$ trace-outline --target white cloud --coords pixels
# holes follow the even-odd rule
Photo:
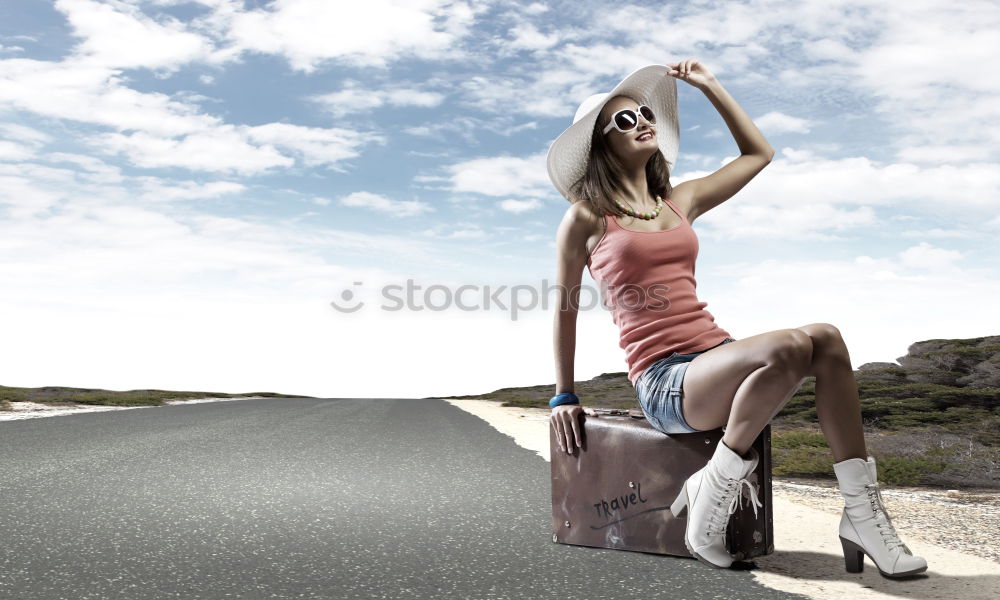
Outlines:
[[[21,124],[5,122],[0,122],[0,136],[8,139],[26,142],[36,147],[49,143],[53,141],[53,136],[45,132]]]
[[[141,131],[151,135],[172,136],[208,130],[221,124],[221,119],[201,113],[197,106],[176,101],[166,94],[150,92],[140,92],[126,87],[114,70],[69,59],[62,62],[50,62],[27,59],[0,60],[0,103],[38,115],[106,126],[121,131],[130,130]]]
[[[903,220],[905,216],[888,214],[890,210],[913,210],[929,215],[936,221],[954,222],[959,211],[973,219],[990,219],[995,213],[1000,192],[1000,165],[975,163],[959,167],[948,165],[925,168],[911,164],[880,164],[862,157],[824,159],[812,153],[783,148],[775,159],[748,184],[722,206],[707,212],[695,222],[712,225],[703,235],[711,237],[743,239],[747,238],[827,241],[862,238],[881,234],[870,227]],[[680,173],[675,184],[712,173],[708,170]]]
[[[503,115],[524,114],[534,117],[550,118],[568,112],[567,88],[575,82],[580,82],[583,78],[579,73],[569,71],[559,72],[558,67],[522,75],[515,73],[506,74],[501,78],[482,75],[473,75],[462,79],[457,84],[461,91],[461,100],[464,105],[474,109]],[[573,113],[584,96],[573,99],[572,112],[569,112],[567,126],[571,124]]]
[[[938,210],[960,206],[964,209],[993,210],[997,205],[995,198],[1000,197],[1000,164],[974,163],[961,166],[944,165],[927,167],[906,163],[883,163],[861,156],[828,160],[810,153],[799,153],[782,148],[771,163],[750,182],[756,194],[758,190],[765,196],[794,203],[800,201],[822,201],[838,204],[887,206],[905,203]],[[707,172],[685,172],[682,179],[704,176]]]
[[[491,196],[514,196],[545,197],[553,195],[553,188],[546,171],[543,153],[527,157],[517,157],[505,156],[473,159],[450,165],[445,168],[450,174],[450,190],[455,193],[470,192]]]
[[[82,171],[76,171],[76,178],[96,183],[118,183],[124,179],[118,166],[111,165],[95,157],[73,153],[59,152],[46,153],[44,158],[47,162],[56,163],[68,163],[77,165]]]
[[[1000,288],[1000,283],[988,270],[968,267],[947,252],[939,254],[932,248],[918,246],[893,256],[859,256],[852,260],[806,260],[788,256],[757,262],[736,262],[711,268],[699,265],[699,299],[707,302],[718,323],[739,338],[767,331],[817,322],[830,322],[839,327],[847,340],[855,368],[864,362],[893,360],[905,353],[906,346],[915,341],[939,337],[972,337],[1000,331],[1000,320],[992,306]],[[940,311],[941,306],[962,306],[962,311]],[[919,261],[918,254],[928,259]]]
[[[220,118],[203,113],[196,104],[176,100],[163,93],[141,92],[126,87],[113,70],[70,60],[58,63],[21,59],[0,60],[0,103],[45,116],[105,126],[115,131],[80,136],[99,151],[108,154],[124,154],[134,165],[147,168],[182,167],[190,170],[252,174],[295,165],[295,160],[289,154],[298,155],[306,166],[324,165],[339,171],[341,161],[359,156],[359,148],[370,143],[384,143],[385,138],[379,134],[331,128],[308,127],[282,123],[268,123],[256,126],[225,124]]]
[[[140,199],[149,202],[169,202],[179,200],[194,200],[211,199],[242,192],[248,189],[243,184],[227,181],[212,181],[204,183],[192,181],[165,181],[159,178],[149,177],[137,177],[136,181],[140,184],[143,190]]]
[[[217,6],[215,14],[206,20],[214,25],[234,46],[235,51],[248,51],[283,55],[294,70],[311,73],[332,59],[355,66],[385,68],[390,62],[401,58],[430,60],[460,57],[455,43],[468,34],[474,19],[474,12],[467,3],[429,0],[417,4],[404,0],[368,0],[364,2],[341,3],[324,0],[286,0],[261,9],[243,11],[231,5]]]
[[[424,137],[434,136],[435,132],[430,126],[414,126],[412,127],[407,127],[401,130],[404,133],[415,136]],[[428,153],[421,153],[413,152],[417,155],[428,155]]]
[[[434,211],[433,207],[425,202],[393,200],[381,195],[363,191],[352,193],[339,199],[340,205],[355,208],[361,208],[374,211],[387,218],[400,218],[412,216]]]
[[[541,202],[537,199],[522,200],[506,199],[499,203],[500,208],[505,211],[517,214],[530,211],[537,210],[542,206]]]
[[[543,50],[551,48],[561,40],[559,34],[543,34],[533,25],[529,23],[524,23],[511,28],[509,32],[510,39],[509,46],[516,49],[537,50]]]
[[[30,159],[36,155],[36,151],[46,144],[52,141],[52,136],[38,130],[20,124],[5,122],[0,122],[0,160],[11,161],[18,161]]]
[[[445,97],[442,93],[398,85],[379,88],[366,88],[355,80],[347,80],[340,91],[309,96],[305,99],[315,102],[334,117],[340,117],[354,113],[369,112],[385,105],[398,107],[413,106],[424,108],[431,108],[439,105]]]
[[[246,136],[232,126],[221,126],[207,132],[186,135],[178,139],[153,135],[140,131],[129,135],[118,133],[107,133],[92,135],[87,138],[92,145],[107,154],[125,154],[132,164],[145,168],[182,167],[191,170],[217,172],[235,172],[243,174],[259,173],[275,167],[291,167],[295,161],[269,145],[255,146],[247,142]]]
[[[8,217],[14,219],[24,218],[43,213],[56,203],[61,195],[57,190],[40,188],[33,180],[27,177],[12,175],[0,174],[0,208],[6,208]],[[11,243],[12,239],[8,238],[5,243]]]
[[[24,144],[20,144],[6,140],[0,140],[0,160],[25,160],[34,156],[35,152],[33,148]]]
[[[55,162],[86,167],[84,171],[32,163],[0,164],[0,330],[15,343],[0,346],[0,360],[19,376],[14,385],[62,384],[98,387],[237,390],[260,389],[331,396],[345,394],[364,397],[383,366],[362,358],[377,354],[374,332],[392,327],[398,348],[449,355],[464,326],[463,316],[435,318],[434,324],[396,318],[374,308],[357,315],[338,314],[327,304],[355,281],[363,282],[360,298],[377,305],[380,282],[400,282],[414,274],[404,269],[427,264],[449,264],[449,257],[428,241],[411,235],[375,235],[292,219],[203,215],[163,199],[201,199],[241,192],[231,182],[198,183],[127,177],[117,184],[91,182],[80,175],[100,170],[100,162],[75,161],[73,154],[63,154]],[[436,380],[422,364],[406,374],[410,381],[387,382],[386,391],[401,396],[435,394]],[[332,384],[331,368],[352,376]],[[401,269],[392,273],[371,265],[379,261]]]
[[[778,111],[771,111],[753,120],[754,122],[762,131],[770,133],[808,133],[810,130],[811,121],[807,119],[797,118]]]
[[[267,147],[272,144],[282,147],[299,155],[306,167],[324,165],[339,171],[344,171],[336,165],[342,161],[360,156],[359,148],[367,144],[384,144],[388,141],[383,135],[361,132],[349,129],[308,127],[284,123],[270,123],[253,127],[241,127],[249,139],[263,144]]]
[[[962,252],[935,247],[925,242],[922,242],[916,246],[911,247],[899,253],[900,263],[908,268],[940,271],[947,268],[952,268],[963,256]]]
[[[96,2],[92,0],[56,0],[54,7],[65,15],[75,34],[84,40],[73,49],[80,63],[111,67],[134,68],[138,67],[176,69],[182,64],[207,57],[212,49],[212,41],[187,30],[185,24],[172,18],[157,22],[145,15],[139,7],[120,2],[113,4]]]
[[[250,294],[287,299],[290,292],[316,294],[328,289],[331,279],[376,273],[375,268],[354,269],[320,259],[317,254],[333,248],[347,260],[353,255],[372,259],[389,247],[386,264],[400,264],[401,258],[422,262],[440,259],[434,248],[423,241],[394,235],[376,235],[278,219],[237,218],[203,214],[168,201],[180,199],[206,199],[246,192],[242,185],[230,182],[203,183],[161,180],[151,177],[127,178],[119,184],[100,184],[78,179],[76,170],[26,163],[2,166],[0,173],[0,210],[6,209],[0,223],[0,275],[6,299],[30,303],[45,297],[49,303],[125,309],[133,299],[165,293],[169,296],[195,292],[217,298]]]
[[[717,2],[649,7],[629,5],[608,12],[607,7],[592,5],[580,18],[552,31],[568,41],[538,56],[539,60],[510,67],[501,77],[472,77],[463,82],[464,97],[479,109],[500,114],[564,115],[567,127],[579,102],[589,94],[605,90],[625,73],[644,65],[697,56],[730,88],[740,90],[740,102],[747,107],[783,105],[815,107],[846,121],[864,115],[890,134],[884,147],[896,152],[894,160],[931,165],[994,161],[1000,136],[1000,105],[994,101],[1000,85],[1000,71],[984,72],[977,66],[994,62],[1000,27],[1000,8],[994,2],[970,2],[955,11],[945,2],[872,3],[867,1],[805,2],[792,5],[778,0],[754,0],[740,4]],[[663,58],[662,46],[642,37],[622,37],[638,22],[650,31],[670,31],[672,56]],[[805,130],[810,124],[776,115],[760,118],[775,133]],[[730,135],[725,129],[704,134],[703,139]]]
[[[431,138],[448,146],[457,146],[456,141],[472,146],[482,144],[482,132],[489,132],[499,136],[510,137],[518,131],[525,129],[537,129],[535,122],[515,124],[519,119],[511,114],[490,119],[475,118],[464,114],[457,107],[455,110],[445,109],[447,116],[443,118],[439,116],[428,116],[426,124],[402,128],[401,131],[410,135]],[[456,148],[442,152],[420,154],[427,156],[452,156],[462,154],[462,149]],[[415,154],[420,151],[411,151]]]
[[[909,237],[925,239],[928,238],[966,240],[986,235],[986,233],[969,228],[960,226],[949,229],[939,228],[932,228],[921,230],[904,230],[897,233],[901,237]]]
[[[481,241],[489,238],[490,234],[479,226],[474,224],[460,223],[455,223],[444,226],[439,226],[424,232],[424,235],[438,239],[459,240],[468,240]]]
[[[531,16],[542,14],[547,12],[550,10],[549,6],[542,2],[534,2],[520,9],[526,14],[533,15]]]

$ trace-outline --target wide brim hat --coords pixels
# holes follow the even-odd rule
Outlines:
[[[592,133],[598,116],[607,102],[617,96],[624,95],[650,107],[656,118],[655,131],[660,151],[672,171],[676,160],[679,146],[679,127],[676,83],[674,77],[669,74],[670,68],[664,65],[650,65],[636,70],[626,77],[609,92],[591,95],[580,104],[571,126],[561,133],[550,145],[546,159],[548,175],[559,192],[570,202],[570,189],[585,175],[590,154]]]

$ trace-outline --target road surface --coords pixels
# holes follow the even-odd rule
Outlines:
[[[271,398],[146,408],[0,422],[0,599],[321,598],[619,599],[624,598],[806,598],[760,587],[747,571],[714,569],[689,558],[563,545],[551,542],[550,463],[516,444],[482,420],[442,400]]]

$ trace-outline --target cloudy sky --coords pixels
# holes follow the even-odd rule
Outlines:
[[[1000,70],[1000,9],[996,2],[863,1],[503,2],[488,0],[276,0],[4,0],[0,13],[0,385],[293,392],[317,396],[374,397],[481,393],[502,387],[553,383],[552,305],[538,296],[555,283],[555,230],[567,206],[546,177],[545,153],[587,95],[608,90],[636,67],[697,57],[714,72],[778,151],[770,165],[736,196],[699,218],[698,295],[734,338],[824,321],[840,327],[855,363],[896,360],[916,340],[1000,334],[998,251],[1000,191]],[[739,149],[705,94],[679,81],[681,148],[673,183],[706,175],[735,157]],[[609,311],[597,305],[579,314],[575,379],[627,369]]]

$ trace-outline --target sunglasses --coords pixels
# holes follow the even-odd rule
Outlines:
[[[656,120],[653,112],[647,105],[640,105],[637,110],[627,109],[622,109],[616,112],[609,123],[604,129],[603,133],[607,134],[613,127],[622,133],[627,133],[637,127],[638,123],[637,111],[645,119],[651,124],[655,124]]]

